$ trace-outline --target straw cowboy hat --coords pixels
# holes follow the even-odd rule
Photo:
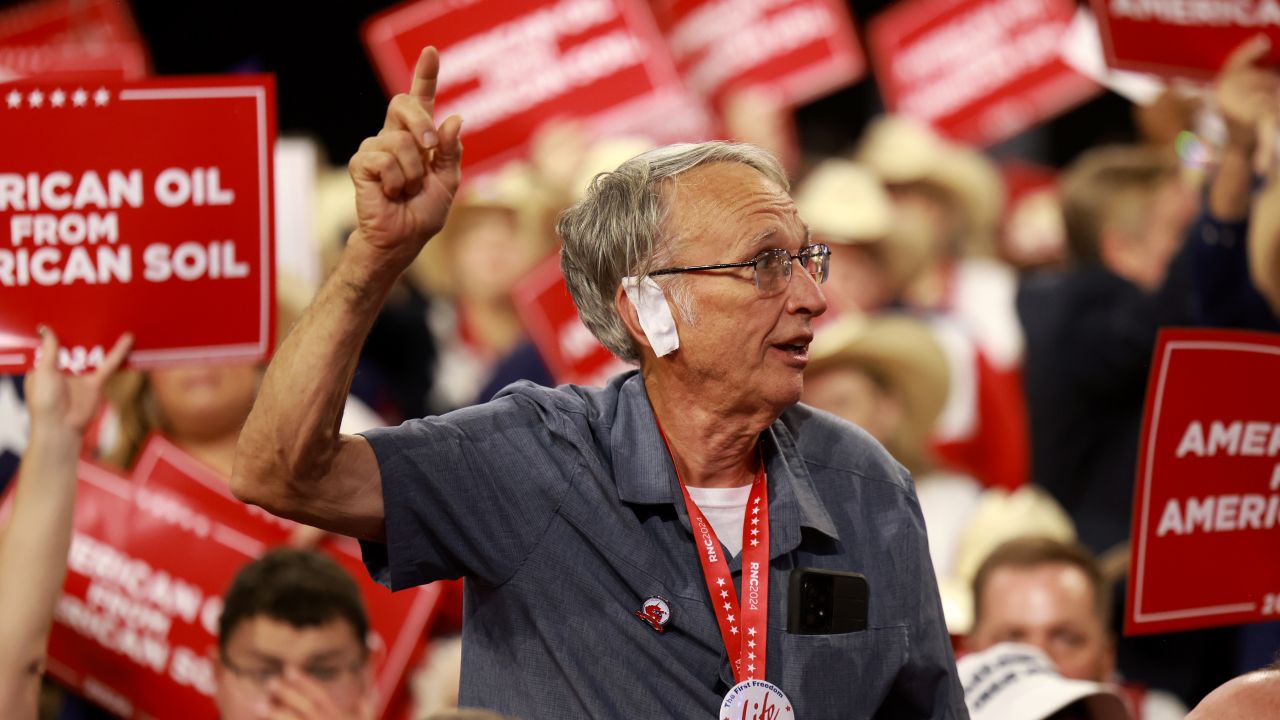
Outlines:
[[[924,183],[940,188],[955,200],[964,213],[966,224],[964,254],[988,256],[993,255],[995,233],[1002,216],[1004,201],[1003,181],[995,165],[978,150],[945,140],[924,124],[903,116],[884,115],[874,120],[865,133],[855,154],[855,160],[864,164],[889,185]]]
[[[547,253],[555,248],[554,216],[558,208],[556,201],[545,192],[534,169],[525,162],[511,162],[494,173],[481,176],[463,185],[455,199],[444,228],[427,244],[409,269],[409,276],[422,287],[435,294],[448,295],[454,293],[454,282],[447,259],[461,233],[482,213],[493,210],[506,210],[512,213],[516,229],[520,236],[545,246]]]
[[[894,234],[896,219],[891,198],[880,179],[865,166],[845,159],[833,158],[822,162],[809,173],[794,193],[798,213],[822,241],[839,245],[874,245],[892,288],[901,289],[925,264],[928,257],[928,247]]]
[[[832,241],[845,244],[879,241],[885,238],[892,228],[893,214],[891,199],[876,175],[863,166],[848,160],[833,158],[822,162],[811,171],[796,191],[795,200],[798,212],[813,231]]]
[[[946,401],[949,388],[949,371],[945,354],[925,323],[909,315],[896,313],[869,315],[850,313],[823,327],[817,334],[810,348],[810,363],[806,373],[813,376],[835,367],[854,367],[864,370],[900,396],[904,407],[904,422],[898,436],[885,445],[904,465],[920,467],[925,459],[927,438]]]
[[[1012,492],[1001,488],[990,488],[983,492],[957,541],[951,572],[939,578],[939,590],[949,631],[956,635],[968,634],[974,622],[973,611],[972,582],[981,564],[996,547],[1007,541],[1026,536],[1046,537],[1063,542],[1076,541],[1075,525],[1058,503],[1045,491],[1034,485],[1025,485]]]

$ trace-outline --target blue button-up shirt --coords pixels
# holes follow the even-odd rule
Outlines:
[[[460,704],[490,708],[522,718],[713,718],[734,679],[710,602],[672,462],[660,436],[641,376],[633,372],[619,376],[603,389],[515,384],[487,404],[365,433],[379,461],[386,514],[387,544],[364,544],[365,561],[373,576],[396,590],[443,578],[467,577]],[[825,413],[797,404],[760,436],[766,460],[771,540],[767,678],[789,695],[797,718],[967,718],[929,557],[923,518],[908,473],[864,432]],[[868,627],[864,631],[827,635],[789,634],[786,627],[789,575],[800,566],[862,573],[869,583]],[[653,595],[666,599],[671,615],[663,633],[633,614]],[[740,589],[740,557],[729,564]]]

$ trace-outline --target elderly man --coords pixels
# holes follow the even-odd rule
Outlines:
[[[383,132],[365,142],[350,163],[360,220],[339,266],[276,356],[240,440],[234,488],[239,496],[279,514],[364,539],[365,564],[394,589],[461,575],[467,577],[461,705],[487,707],[520,717],[945,718],[966,717],[934,581],[921,513],[908,474],[864,433],[832,417],[798,405],[813,319],[822,313],[827,248],[811,244],[773,157],[748,146],[712,143],[655,149],[598,178],[585,198],[561,218],[564,270],[583,321],[609,349],[641,367],[598,388],[511,386],[490,403],[360,436],[339,436],[337,423],[362,339],[394,278],[442,226],[458,181],[460,120],[431,118],[438,59],[431,48],[419,60],[412,92],[392,100]]]

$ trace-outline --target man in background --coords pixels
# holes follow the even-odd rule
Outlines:
[[[1172,280],[1166,288],[1167,271],[1195,210],[1194,194],[1178,177],[1173,159],[1154,149],[1113,145],[1088,152],[1067,171],[1062,191],[1068,242],[1075,265],[1069,272],[1032,276],[1019,289],[1018,309],[1027,337],[1025,377],[1032,445],[1032,477],[1060,502],[1076,524],[1082,542],[1094,553],[1102,553],[1128,539],[1134,476],[1146,379],[1158,326],[1176,323],[1182,316]]]
[[[358,588],[352,578],[332,559],[318,552],[280,548],[273,550],[241,569],[227,593],[219,627],[219,656],[217,666],[217,703],[222,720],[288,719],[293,720],[373,720],[378,714],[370,651],[366,640],[368,621]]]
[[[1064,678],[1104,683],[1116,681],[1116,643],[1108,628],[1109,595],[1100,570],[1092,555],[1083,547],[1043,537],[1025,537],[1006,542],[995,549],[981,565],[973,581],[974,625],[966,641],[967,650],[979,652],[1002,642],[1026,643],[1042,649]],[[1138,720],[1181,720],[1187,709],[1170,694],[1128,683],[1121,684],[1131,715]]]

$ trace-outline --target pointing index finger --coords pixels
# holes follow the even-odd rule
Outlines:
[[[429,113],[434,113],[434,104],[439,68],[439,54],[433,46],[427,46],[421,53],[416,65],[410,93],[414,97],[420,99]]]

